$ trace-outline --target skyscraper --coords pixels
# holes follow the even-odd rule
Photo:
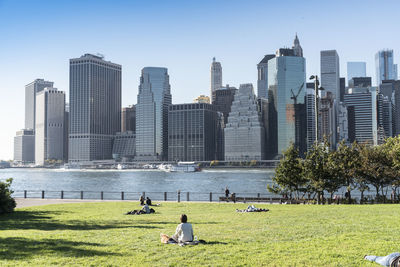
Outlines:
[[[217,154],[217,146],[218,134],[220,131],[218,128],[222,118],[214,105],[206,103],[190,103],[186,104],[169,105],[168,122],[168,161],[208,161],[217,159],[221,159]]]
[[[338,140],[336,141],[340,142],[344,140],[347,144],[349,140],[348,133],[348,115],[347,106],[342,102],[340,102],[337,108],[337,134]]]
[[[265,158],[265,149],[264,145],[265,139],[265,131],[258,105],[256,96],[255,96],[252,84],[241,84],[233,102],[232,105],[231,111],[228,118],[228,122],[224,130],[225,140],[225,161],[252,160],[261,160]]]
[[[336,50],[326,50],[321,52],[321,86],[326,90],[322,91],[323,96],[328,92],[332,93],[334,99],[339,99],[340,93],[340,82],[339,61],[339,57]]]
[[[347,62],[347,79],[349,82],[352,78],[357,77],[366,77],[366,62]]]
[[[315,142],[316,139],[315,134],[316,136],[315,123],[315,87],[314,83],[306,83],[306,107],[307,129],[307,150],[308,150],[312,147]]]
[[[136,131],[136,107],[135,105],[131,105],[122,109],[121,124],[121,132],[131,131],[135,133]]]
[[[142,71],[140,79],[139,92],[137,99],[136,112],[136,158],[140,160],[166,160],[168,156],[168,107],[172,101],[172,97],[170,91],[169,77],[167,68],[153,67],[144,67]]]
[[[393,56],[393,50],[382,50],[378,52],[377,52],[375,56],[376,72],[377,86],[379,86],[382,82],[382,80],[391,80],[396,79],[395,74],[395,70]]]
[[[90,54],[86,54],[78,58],[70,59],[70,98],[69,103],[70,107],[69,134],[69,161],[87,161],[107,159],[112,159],[112,144],[115,133],[121,131],[121,65],[106,61],[103,57]]]
[[[273,58],[275,57],[274,53],[269,55],[265,55],[263,59],[257,65],[258,74],[257,87],[257,95],[259,98],[263,98],[267,99],[268,97],[268,61]]]
[[[349,93],[344,95],[344,102],[348,108],[349,124],[348,126],[350,143],[354,140],[360,143],[367,143],[373,145],[378,145],[378,133],[377,110],[377,87],[367,87],[359,88],[350,88]]]
[[[31,129],[35,130],[35,123],[36,101],[36,93],[37,93],[41,91],[45,88],[49,88],[53,87],[54,82],[46,81],[43,79],[37,79],[32,82],[26,85],[25,88],[25,128],[27,129]]]
[[[55,88],[46,88],[36,94],[36,106],[35,149],[35,163],[38,165],[45,165],[46,160],[64,160],[64,137],[65,129],[64,131],[65,113],[65,95],[63,91],[59,91]]]
[[[211,100],[213,101],[213,92],[218,89],[222,87],[222,70],[221,63],[216,61],[215,56],[211,65],[211,90],[210,94],[212,98]]]
[[[326,137],[329,141],[333,150],[336,146],[336,136],[337,132],[336,123],[336,108],[335,101],[332,93],[328,91],[326,95],[321,98],[320,101],[319,110],[321,119],[320,122],[320,134],[321,134],[320,138]]]
[[[224,124],[226,124],[227,123],[229,114],[231,110],[231,106],[234,99],[234,96],[237,91],[237,88],[227,85],[224,87],[220,88],[213,92],[213,100],[212,104],[215,105],[218,111],[223,113],[224,119]]]
[[[305,151],[307,146],[306,137],[305,93],[305,83],[306,63],[304,57],[295,56],[293,49],[279,49],[276,54],[276,57],[268,61],[268,99],[270,107],[269,111],[272,116],[269,122],[268,129],[273,132],[267,134],[272,138],[276,138],[266,145],[277,144],[275,154],[282,155],[283,151],[288,148],[291,142],[300,147],[301,153]],[[296,128],[297,124],[301,128]]]
[[[23,129],[21,130],[16,132],[16,136],[14,138],[14,161],[17,162],[25,164],[26,163],[33,163],[35,160],[35,138],[34,131],[31,129]]]
[[[345,78],[341,77],[340,80],[340,96],[339,101],[342,102],[343,102],[344,96],[344,95],[346,92]]]

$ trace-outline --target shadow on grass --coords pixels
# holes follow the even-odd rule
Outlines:
[[[224,245],[229,244],[225,242],[215,241],[210,241],[205,244],[206,245]]]
[[[49,211],[21,211],[17,210],[14,212],[0,216],[0,230],[15,230],[32,229],[48,231],[59,230],[102,230],[122,228],[134,228],[151,229],[159,227],[148,225],[134,225],[136,222],[129,222],[109,221],[105,220],[106,223],[96,223],[91,221],[75,220],[69,220],[59,221],[53,218],[53,216],[58,214],[61,212]]]
[[[119,253],[114,253],[101,251],[94,249],[96,247],[104,246],[103,244],[83,242],[76,242],[60,239],[50,239],[36,240],[19,237],[10,237],[8,238],[0,238],[0,259],[20,259],[29,258],[35,255],[58,254],[57,256],[66,257],[78,257],[101,256],[119,256]],[[90,247],[94,247],[92,248],[82,248],[81,246]]]

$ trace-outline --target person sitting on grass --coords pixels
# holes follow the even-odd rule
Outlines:
[[[396,253],[392,253],[386,256],[364,256],[364,259],[374,262],[375,262],[383,266],[398,267],[400,266],[400,253],[398,252],[394,252]]]
[[[187,215],[183,214],[180,217],[181,224],[178,225],[176,229],[175,234],[171,237],[166,236],[168,235],[163,234],[159,235],[161,236],[161,241],[164,243],[179,243],[192,242],[193,240],[193,229],[191,224],[187,222]]]
[[[153,205],[152,204],[152,202],[150,198],[148,196],[146,199],[146,204],[149,206]]]

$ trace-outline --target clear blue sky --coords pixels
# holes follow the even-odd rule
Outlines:
[[[78,57],[85,53],[102,53],[108,60],[122,65],[123,106],[136,103],[140,72],[144,66],[160,66],[169,68],[171,88],[174,103],[190,102],[199,95],[209,93],[210,75],[210,65],[213,55],[223,64],[223,83],[237,86],[241,83],[253,83],[256,89],[257,72],[256,65],[266,53],[274,53],[277,48],[291,46],[297,31],[307,62],[307,75],[319,73],[319,50],[336,49],[339,53],[342,77],[346,77],[346,61],[367,61],[367,75],[374,77],[374,55],[379,49],[390,48],[395,50],[395,63],[399,63],[400,55],[399,13],[400,1],[367,1],[273,1],[233,0],[219,1],[215,0],[181,1],[132,1],[70,0],[36,1],[0,0],[0,126],[0,159],[13,159],[13,138],[15,131],[24,127],[24,85],[38,78],[54,81],[57,88],[68,92],[69,58]]]

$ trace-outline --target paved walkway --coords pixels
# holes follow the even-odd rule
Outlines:
[[[77,199],[48,199],[22,198],[15,198],[17,204],[17,208],[21,208],[25,207],[36,206],[46,205],[53,204],[62,204],[73,203],[92,202],[113,202],[122,201],[120,200],[97,200],[83,199],[85,200]],[[129,202],[129,200],[124,200],[124,202]]]

